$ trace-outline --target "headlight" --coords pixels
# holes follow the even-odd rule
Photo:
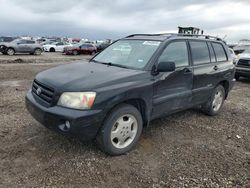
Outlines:
[[[76,109],[89,109],[93,106],[96,95],[96,93],[94,92],[66,92],[62,94],[58,102],[58,105],[61,106]]]

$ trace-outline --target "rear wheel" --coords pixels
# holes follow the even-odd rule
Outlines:
[[[108,117],[105,121],[103,125],[96,138],[97,144],[101,150],[111,155],[119,155],[124,154],[129,151],[135,146],[138,141],[142,131],[143,123],[142,119],[141,114],[138,109],[131,105],[123,104],[113,109]]]
[[[34,54],[37,55],[41,55],[42,51],[42,50],[38,48],[39,49],[35,49]]]
[[[238,81],[240,77],[238,74],[235,74],[235,79]]]
[[[13,48],[8,48],[10,49],[7,49],[6,53],[11,56],[15,54],[15,52]]]
[[[222,85],[218,85],[215,89],[213,93],[210,98],[210,99],[203,107],[203,111],[207,114],[211,116],[213,116],[219,114],[221,110],[224,103],[225,97],[225,90],[223,86]]]

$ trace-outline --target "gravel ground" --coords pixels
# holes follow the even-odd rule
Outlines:
[[[65,63],[70,60],[90,58],[88,56],[66,57],[59,54],[45,54],[39,57],[33,56],[0,56],[0,157],[0,187],[250,187],[250,83],[250,79],[243,79],[236,83],[226,102],[221,114],[215,117],[210,117],[203,114],[198,110],[190,110],[153,121],[149,128],[145,130],[136,148],[125,156],[111,157],[99,151],[94,143],[82,143],[76,139],[63,136],[46,129],[31,117],[25,108],[24,97],[36,73],[45,69]],[[22,64],[13,62],[20,57]]]

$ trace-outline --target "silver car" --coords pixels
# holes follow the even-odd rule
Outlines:
[[[14,55],[16,53],[28,53],[32,54],[39,55],[43,52],[42,46],[34,41],[30,40],[20,39],[16,39],[11,42],[5,43],[1,43],[0,46],[0,52],[7,55]]]

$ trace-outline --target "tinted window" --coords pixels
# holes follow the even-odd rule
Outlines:
[[[211,44],[209,41],[208,45],[211,59],[211,62],[216,62],[215,54]]]
[[[210,58],[207,44],[205,43],[207,42],[197,41],[191,41],[190,44],[192,56],[193,61],[194,65],[208,63],[210,62]]]
[[[84,44],[79,47],[81,48],[86,48],[88,46]]]
[[[22,44],[26,44],[26,40],[18,40],[17,43]]]
[[[178,41],[180,42],[173,42],[169,44],[163,52],[161,56],[160,57],[158,62],[175,62],[177,68],[178,67],[187,66],[189,65],[188,54],[186,42],[182,41]]]
[[[212,43],[214,50],[216,55],[217,61],[227,61],[227,57],[225,53],[225,51],[222,45],[218,43]]]
[[[36,42],[34,41],[26,41],[27,44],[34,44]]]

